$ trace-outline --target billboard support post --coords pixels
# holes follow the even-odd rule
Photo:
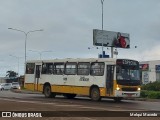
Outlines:
[[[102,31],[103,29],[103,6],[104,0],[101,0],[102,8]]]
[[[102,55],[103,55],[104,48],[103,47],[111,47],[111,58],[113,58],[114,54],[114,47],[119,48],[130,48],[130,42],[129,35],[128,33],[124,33],[109,31],[103,30],[103,6],[104,0],[101,0],[102,10],[102,30],[94,29],[93,30],[93,45],[96,46],[102,46]]]
[[[101,0],[102,8],[102,33],[103,31],[103,6],[104,0]],[[111,47],[111,58],[113,58],[113,47]],[[104,43],[102,43],[102,55],[103,53],[103,49],[104,45],[103,47]]]
[[[113,47],[111,47],[111,58],[113,58]]]
[[[103,31],[103,6],[104,0],[101,0],[102,8],[102,33]],[[102,56],[103,54],[103,44],[104,44],[102,40]]]

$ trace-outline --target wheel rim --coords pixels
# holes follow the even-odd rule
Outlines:
[[[46,97],[50,96],[51,91],[50,93],[50,87],[48,85],[45,89],[45,96],[48,96]]]
[[[92,92],[92,99],[95,100],[99,100],[100,96],[99,90],[97,89],[93,89]]]
[[[93,91],[93,96],[92,94],[93,98],[98,98],[99,94],[98,91]]]

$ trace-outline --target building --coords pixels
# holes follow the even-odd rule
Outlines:
[[[142,84],[146,84],[152,82],[159,81],[160,83],[160,60],[154,60],[152,61],[141,61],[140,64],[140,68],[141,72],[140,77],[141,75]]]
[[[0,77],[0,85],[2,83],[6,83],[6,81],[5,77]]]

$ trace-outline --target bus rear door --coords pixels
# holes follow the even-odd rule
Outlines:
[[[38,91],[39,88],[38,87],[41,74],[41,65],[36,65],[35,75],[34,86],[34,90]]]

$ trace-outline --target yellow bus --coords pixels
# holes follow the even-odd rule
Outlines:
[[[76,59],[69,58],[65,59],[43,60],[31,60],[26,62],[25,81],[25,88],[31,90],[40,91],[44,94],[46,98],[53,97],[57,95],[61,94],[70,99],[75,97],[77,95],[82,95],[89,96],[92,100],[97,101],[101,100],[101,98],[105,97],[112,98],[116,101],[120,101],[123,98],[132,98],[140,96],[140,82],[139,63],[138,61],[127,59],[104,58],[84,58],[86,59],[78,58]]]

